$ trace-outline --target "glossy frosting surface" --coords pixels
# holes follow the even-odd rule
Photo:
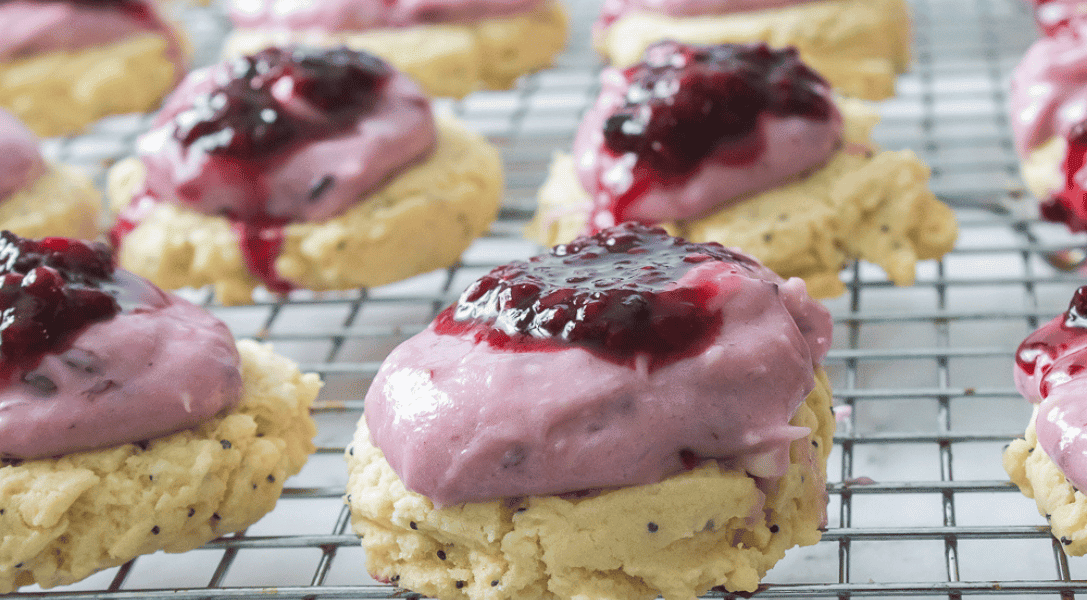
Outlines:
[[[37,458],[140,441],[192,427],[234,406],[241,399],[242,383],[234,340],[226,325],[201,308],[162,291],[134,275],[118,270],[113,277],[120,287],[129,291],[139,302],[121,302],[125,309],[110,320],[89,324],[62,352],[47,354],[33,369],[17,369],[0,392],[0,457]]]
[[[1030,47],[1012,73],[1010,102],[1012,127],[1017,150],[1021,156],[1026,156],[1029,152],[1057,135],[1066,136],[1076,124],[1087,118],[1087,21],[1081,20],[1070,26],[1038,40]]]
[[[31,132],[17,119],[5,110],[0,109],[0,201],[35,180],[47,171],[46,164],[39,150],[39,142],[36,136]]]
[[[573,144],[573,155],[580,182],[593,200],[594,208],[590,230],[596,230],[627,220],[654,223],[698,217],[740,202],[746,196],[778,186],[791,178],[823,164],[840,146],[843,125],[841,114],[830,99],[830,88],[823,85],[819,91],[827,101],[828,113],[822,118],[812,118],[806,115],[775,114],[769,110],[759,110],[738,144],[723,144],[704,156],[692,171],[678,175],[657,173],[640,164],[641,158],[631,153],[616,153],[605,146],[605,129],[608,122],[627,102],[631,87],[629,72],[607,67],[601,75],[601,92],[596,102],[584,115]]]
[[[166,36],[170,58],[180,65],[182,60],[182,53],[176,36],[163,20],[154,6],[145,0],[127,0],[123,2],[74,2],[62,0],[8,0],[0,3],[0,26],[4,34],[0,37],[0,61],[15,60],[47,52],[60,51],[73,51],[114,43],[132,36],[151,32]]]
[[[403,27],[427,24],[455,22],[468,22],[526,12],[542,4],[544,0],[314,0],[310,1],[286,0],[230,0],[229,13],[234,26],[252,28],[279,28],[293,30],[305,29],[332,32],[357,31],[385,27]]]
[[[599,18],[594,27],[598,30],[606,27],[629,12],[640,11],[663,14],[678,17],[688,17],[724,14],[780,8],[805,4],[816,0],[604,0]]]
[[[761,477],[780,476],[788,464],[788,443],[809,433],[787,423],[814,385],[813,370],[830,345],[831,321],[825,309],[807,296],[803,281],[794,278],[786,282],[761,266],[746,275],[728,263],[712,261],[696,265],[675,285],[713,288],[707,304],[725,316],[712,340],[699,353],[651,370],[648,355],[631,366],[610,361],[580,347],[518,352],[503,351],[466,335],[442,335],[432,326],[395,349],[381,367],[367,395],[365,415],[373,442],[381,449],[406,486],[442,505],[530,495],[548,495],[650,483],[689,467],[701,458],[716,458]]]
[[[1076,293],[1068,310],[1028,336],[1017,349],[1014,377],[1017,389],[1024,397],[1037,406],[1035,425],[1039,444],[1072,484],[1080,489],[1087,489],[1087,378],[1084,372],[1087,368],[1087,287],[1081,287]]]

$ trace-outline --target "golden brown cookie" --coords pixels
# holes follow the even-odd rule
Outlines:
[[[308,411],[321,385],[317,374],[302,374],[293,361],[274,354],[269,346],[241,340],[238,344],[244,388],[242,402],[229,413],[197,428],[141,443],[56,457],[0,465],[0,573],[0,593],[9,593],[20,586],[37,583],[46,588],[78,581],[97,571],[124,563],[137,556],[161,550],[183,553],[221,535],[246,528],[273,508],[288,477],[297,473],[314,450],[312,441],[317,429]]]
[[[90,239],[97,237],[100,228],[99,219],[102,207],[101,195],[86,176],[74,168],[53,163],[45,174],[0,202],[0,228],[12,231],[23,237],[34,238],[54,236]]]
[[[154,110],[178,78],[177,68],[167,55],[167,39],[159,35],[146,34],[105,46],[72,52],[56,51],[0,64],[0,105],[14,114],[39,136],[47,137],[75,133],[106,115]]]
[[[283,247],[275,265],[279,275],[303,289],[334,290],[381,285],[452,265],[473,240],[483,234],[497,215],[503,187],[500,159],[497,150],[481,137],[449,119],[438,119],[438,143],[429,158],[408,169],[343,214],[323,222],[291,224],[285,227]],[[147,217],[125,239],[119,253],[119,265],[166,289],[214,285],[218,300],[225,304],[248,304],[259,281],[247,270],[240,252],[237,235],[227,219],[207,215],[168,203],[158,203]],[[145,170],[139,159],[126,159],[109,173],[108,196],[115,211],[131,201],[142,185]]]
[[[701,44],[740,43],[763,41],[774,47],[796,46],[803,61],[826,78],[839,93],[869,100],[880,100],[894,95],[896,76],[909,68],[911,39],[909,8],[905,0],[821,0],[790,7],[752,11],[716,16],[680,17],[637,11],[622,16],[594,40],[594,47],[616,66],[625,67],[639,62],[645,49],[654,42],[666,39]]]
[[[1081,556],[1087,553],[1087,496],[1071,484],[1057,466],[1038,443],[1034,422],[1037,416],[1037,404],[1023,439],[1014,440],[1003,453],[1003,465],[1012,482],[1018,486],[1024,495],[1035,500],[1039,513],[1047,518],[1053,536],[1061,542],[1065,553],[1071,556]]]
[[[914,282],[916,261],[938,258],[950,251],[958,234],[954,211],[936,199],[928,188],[929,170],[912,151],[871,151],[870,129],[878,119],[864,103],[848,99],[838,101],[845,123],[843,146],[823,167],[796,180],[755,195],[735,205],[701,218],[663,224],[672,234],[697,242],[715,241],[748,252],[783,277],[803,277],[813,297],[839,296],[845,289],[837,274],[850,260],[860,258],[881,266],[896,285],[910,285]],[[525,234],[546,246],[570,241],[584,229],[591,201],[579,182],[570,156],[558,153],[552,162],[550,174],[538,193],[539,207]]]
[[[267,47],[293,44],[332,47],[342,45],[374,53],[416,80],[428,95],[460,98],[479,89],[509,89],[520,76],[551,66],[556,56],[565,46],[568,33],[568,16],[561,2],[553,0],[528,13],[487,19],[472,24],[439,24],[351,33],[249,29],[236,29],[227,40],[225,53],[230,56],[249,54]]]
[[[582,598],[626,600],[663,596],[667,600],[688,600],[718,584],[731,591],[755,591],[762,576],[793,546],[818,543],[825,513],[825,470],[836,424],[830,410],[831,394],[825,374],[819,369],[814,390],[790,422],[813,430],[809,436],[792,443],[790,469],[775,485],[760,485],[744,472],[726,469],[713,460],[656,484],[616,489],[585,498],[537,497],[435,508],[428,498],[406,490],[381,453],[370,444],[368,430],[362,420],[347,454],[349,477],[346,500],[351,509],[354,529],[361,537],[372,576],[444,600],[469,598],[473,600]]]

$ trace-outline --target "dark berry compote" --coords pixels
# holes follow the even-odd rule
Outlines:
[[[651,187],[677,187],[685,185],[700,170],[712,165],[731,169],[756,167],[777,182],[824,160],[840,141],[841,118],[831,98],[827,82],[799,59],[795,48],[774,49],[764,44],[698,46],[665,41],[647,48],[642,62],[621,72],[610,70],[604,74],[602,96],[582,126],[603,129],[591,182],[595,211],[615,216],[611,221],[646,220],[645,212],[633,207]],[[769,123],[802,118],[804,125],[771,131]],[[582,140],[601,133],[580,133],[574,152],[578,160],[584,160]],[[726,198],[713,198],[698,202],[712,207]],[[773,156],[767,156],[769,144],[793,146],[787,150],[772,147]],[[814,159],[807,159],[805,144],[813,146]],[[788,131],[790,139],[771,139]],[[733,187],[731,182],[707,187]],[[694,216],[680,212],[675,218]],[[728,175],[734,180],[744,175]]]
[[[1087,172],[1084,168],[1087,163],[1087,122],[1081,122],[1072,128],[1066,137],[1067,145],[1066,155],[1061,165],[1061,171],[1064,175],[1064,187],[1040,203],[1040,213],[1045,220],[1064,223],[1074,232],[1087,231],[1087,179]]]
[[[722,313],[706,304],[719,291],[709,282],[695,281],[687,285],[676,284],[691,270],[711,260],[727,264],[732,270],[749,272],[757,263],[716,243],[694,243],[668,235],[663,229],[627,223],[554,247],[551,252],[498,267],[472,285],[436,319],[435,329],[439,334],[472,335],[479,342],[510,351],[554,351],[570,345],[582,347],[614,363],[633,365],[637,354],[649,355],[651,369],[697,353],[712,340],[721,326]]]
[[[285,292],[292,286],[274,273],[274,262],[282,243],[282,227],[289,222],[305,221],[338,182],[335,174],[311,173],[298,180],[269,182],[283,170],[298,169],[298,150],[314,142],[346,136],[382,101],[383,92],[394,73],[384,61],[370,54],[345,48],[319,49],[290,47],[268,49],[190,74],[157,116],[152,132],[141,141],[141,157],[148,168],[146,195],[156,200],[173,201],[202,213],[225,217],[234,224],[248,268],[273,291]],[[115,244],[138,224],[141,212],[133,201],[112,232]],[[308,160],[320,169],[333,169],[320,162],[362,160],[342,152],[333,156],[319,156]]]
[[[141,304],[154,303],[159,294],[148,284],[134,277],[116,278],[112,251],[106,245],[63,238],[26,239],[4,230],[0,235],[0,381],[7,382],[14,373],[31,371],[45,354],[62,352],[83,329],[92,323],[110,319],[122,310],[134,310]]]

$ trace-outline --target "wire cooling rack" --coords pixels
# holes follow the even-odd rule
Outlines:
[[[835,342],[827,362],[838,403],[846,407],[830,461],[830,526],[819,545],[792,550],[766,578],[760,596],[818,598],[992,595],[1069,597],[1086,589],[1087,559],[1066,559],[1033,505],[1008,483],[1000,465],[1000,450],[1024,429],[1031,410],[1013,389],[1012,351],[1026,334],[1064,309],[1083,276],[1056,271],[1045,258],[1054,250],[1087,246],[1087,239],[1033,219],[1030,202],[1022,199],[1005,113],[1005,80],[1036,33],[1022,0],[914,0],[916,60],[912,73],[900,79],[898,98],[885,102],[877,137],[888,148],[914,148],[933,168],[933,189],[957,208],[962,232],[956,250],[941,261],[922,264],[916,286],[902,290],[887,284],[878,268],[858,264],[842,275],[849,283],[847,295],[827,303],[835,318]],[[370,579],[340,498],[346,479],[341,454],[362,411],[361,399],[381,359],[397,344],[419,330],[470,281],[496,264],[533,255],[538,248],[518,238],[553,150],[568,148],[579,114],[594,97],[598,62],[586,44],[596,2],[573,0],[573,44],[553,70],[530,77],[512,92],[477,94],[460,103],[443,104],[501,147],[507,171],[507,201],[492,234],[471,246],[457,267],[381,288],[341,294],[295,294],[285,303],[270,297],[253,307],[211,307],[240,336],[266,340],[325,379],[316,410],[319,450],[301,474],[291,480],[276,510],[250,529],[182,555],[154,554],[68,587],[45,591],[26,587],[16,598],[365,598],[397,598],[404,593]],[[147,124],[145,115],[108,119],[81,138],[48,141],[48,154],[96,171],[129,151],[133,136]],[[212,58],[226,25],[215,10],[191,9],[182,14],[204,62]]]

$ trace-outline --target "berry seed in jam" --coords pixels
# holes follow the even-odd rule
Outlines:
[[[759,114],[765,112],[780,116],[798,116],[816,120],[828,120],[833,110],[826,80],[800,61],[794,48],[775,50],[765,44],[697,46],[666,41],[655,44],[646,50],[644,62],[623,71],[629,85],[623,106],[607,119],[604,132],[605,148],[614,154],[634,153],[640,166],[667,176],[689,172],[711,153],[724,151],[724,160],[742,164],[758,155],[760,141],[749,135],[757,129]]]
[[[567,344],[581,346],[614,363],[632,365],[636,354],[649,354],[651,369],[696,353],[712,340],[723,319],[721,313],[707,307],[707,301],[716,291],[703,286],[681,287],[675,283],[702,262],[715,261],[730,263],[738,269],[749,269],[756,263],[715,243],[694,243],[668,235],[663,229],[627,223],[554,247],[551,252],[498,267],[469,287],[458,301],[440,314],[434,326],[437,334],[473,334],[476,340],[510,351],[534,351],[558,349]]]
[[[237,158],[259,158],[276,152],[286,145],[330,135],[355,121],[374,107],[380,90],[393,73],[387,64],[368,53],[341,48],[329,50],[298,48],[269,48],[258,53],[236,59],[228,70],[231,78],[193,101],[193,106],[174,117],[174,137],[186,148],[196,147],[209,154],[222,154]],[[321,119],[306,119],[285,108],[282,98],[295,95],[323,113]]]
[[[1082,177],[1087,174],[1083,169],[1087,163],[1087,122],[1080,122],[1072,128],[1067,136],[1067,152],[1061,167],[1065,176],[1064,187],[1042,202],[1039,207],[1042,218],[1052,222],[1064,222],[1072,232],[1087,231],[1087,191],[1084,187]]]
[[[115,287],[113,255],[106,245],[61,238],[45,238],[39,241],[22,238],[4,230],[0,235],[0,357],[0,380],[8,380],[16,371],[33,369],[44,354],[62,351],[81,330],[91,323],[111,318],[121,310],[115,293],[109,293]]]

